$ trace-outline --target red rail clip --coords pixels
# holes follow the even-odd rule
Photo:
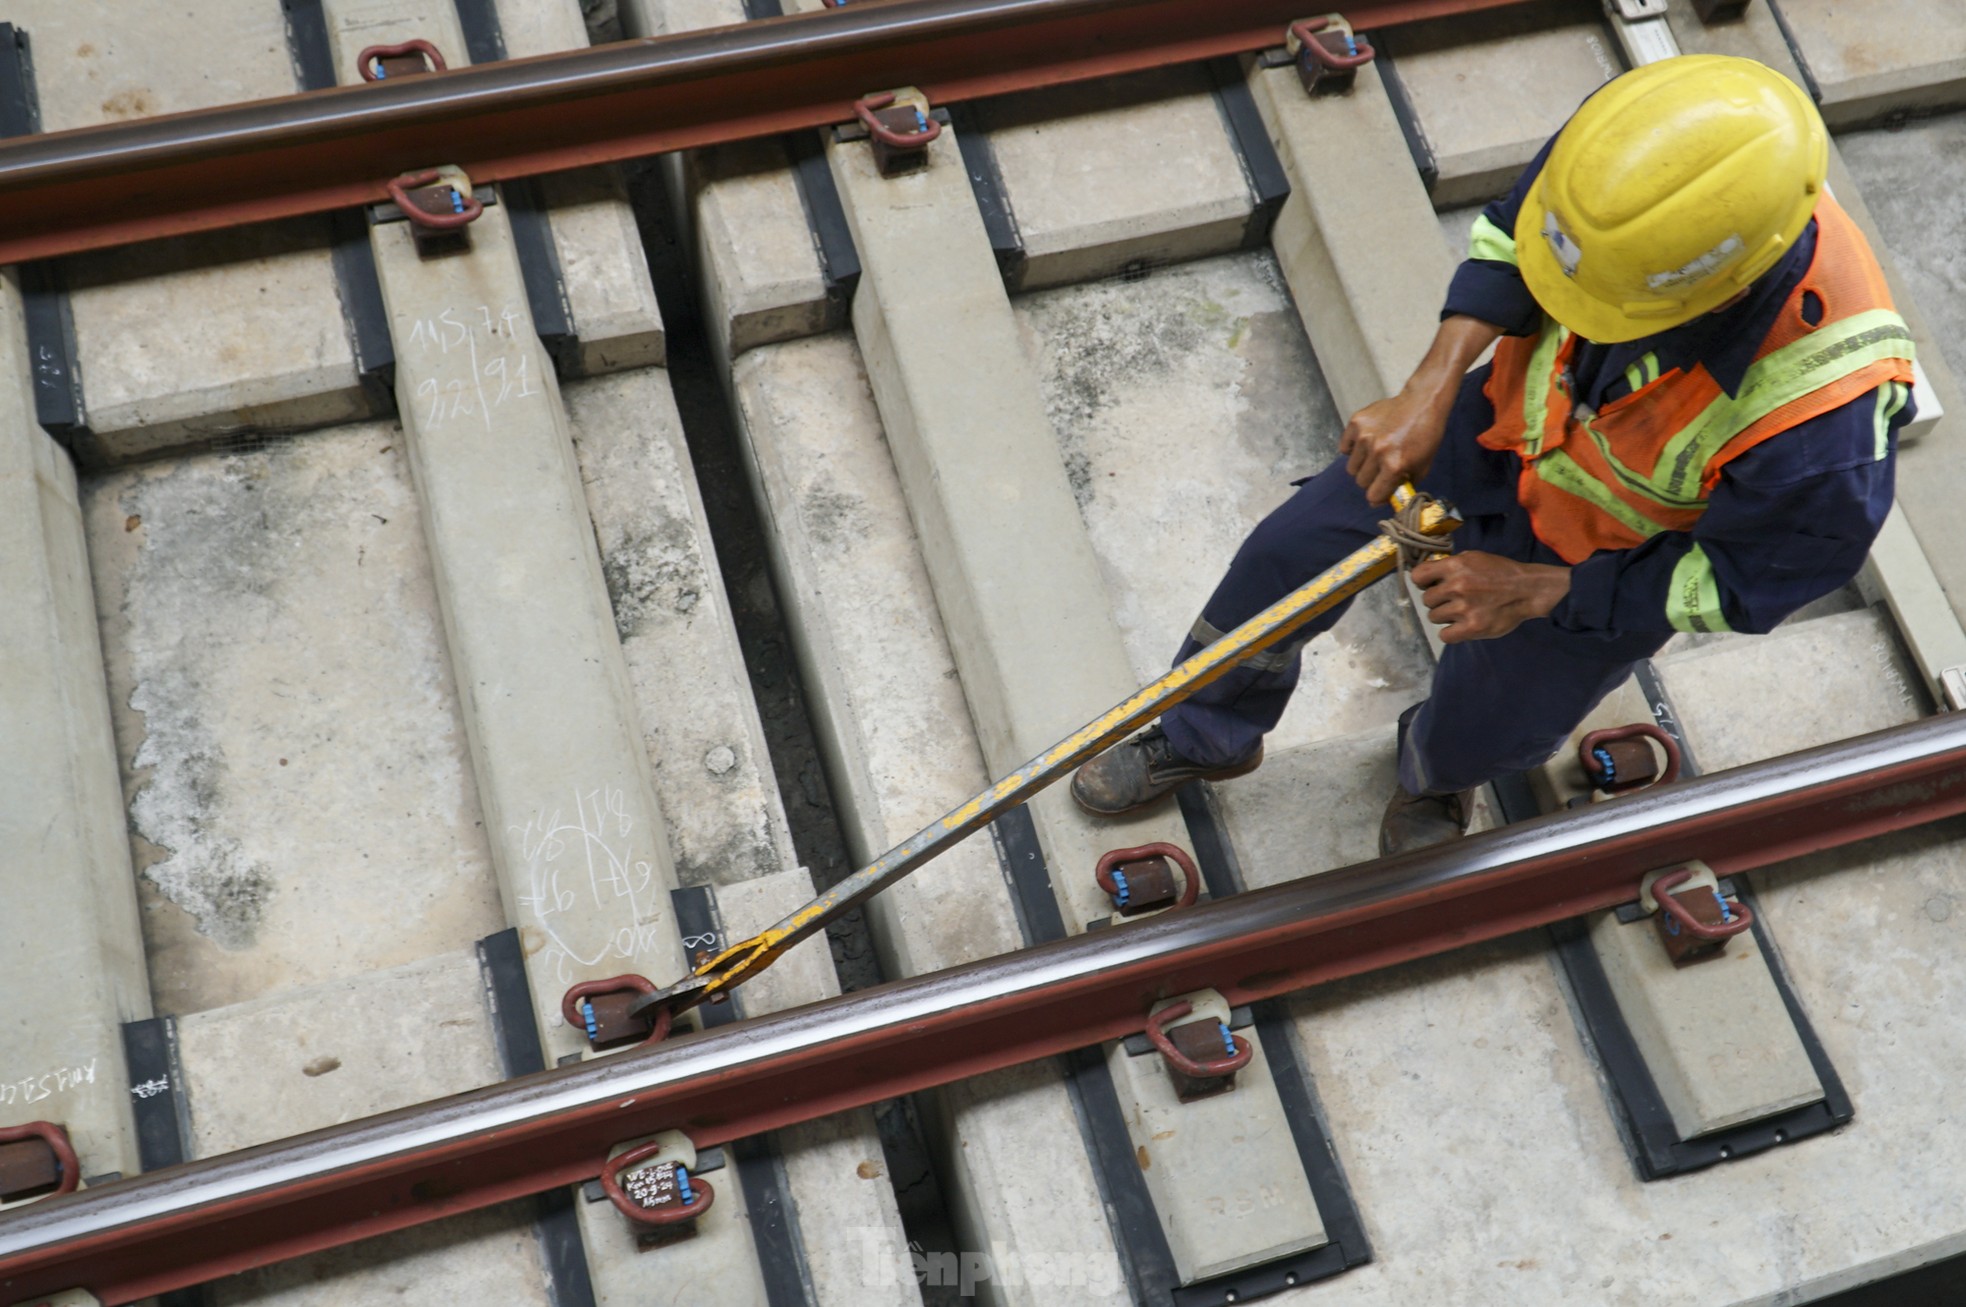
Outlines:
[[[1115,907],[1123,916],[1131,916],[1161,908],[1191,906],[1197,901],[1200,884],[1199,873],[1192,859],[1184,850],[1170,843],[1158,842],[1147,845],[1110,851],[1101,857],[1095,868],[1095,879],[1101,890],[1113,898]],[[1168,859],[1180,867],[1183,882],[1177,896],[1167,863]]]
[[[387,190],[392,200],[413,225],[433,231],[456,231],[468,225],[483,213],[483,204],[467,191],[460,191],[448,183],[442,183],[439,170],[431,169],[401,176],[387,182]],[[420,203],[418,193],[437,189],[447,190],[454,197],[452,211],[431,210]]]
[[[1716,887],[1700,887],[1673,893],[1695,873],[1691,867],[1683,867],[1654,879],[1650,891],[1660,911],[1654,919],[1659,939],[1674,967],[1679,968],[1719,958],[1729,939],[1751,929],[1755,918],[1746,905],[1726,900]]]
[[[1196,1021],[1180,1027],[1173,1024],[1192,1014],[1192,1003],[1182,999],[1150,1015],[1144,1032],[1164,1058],[1178,1098],[1185,1102],[1227,1090],[1235,1073],[1247,1066],[1253,1058],[1253,1046],[1219,1021]],[[1218,1056],[1211,1052],[1214,1047],[1222,1050]]]
[[[37,1121],[14,1126],[0,1127],[0,1201],[44,1193],[49,1196],[71,1193],[78,1187],[80,1176],[79,1160],[67,1133],[62,1126],[46,1121]],[[35,1145],[46,1149],[45,1156]]]
[[[1672,783],[1680,777],[1682,757],[1678,744],[1668,732],[1653,723],[1635,723],[1591,732],[1579,743],[1579,761],[1592,787],[1608,794],[1618,794],[1657,784]],[[1646,741],[1660,745],[1665,761],[1663,773],[1659,772]]]
[[[927,166],[927,146],[941,136],[942,124],[932,114],[912,104],[897,105],[895,92],[883,92],[862,97],[855,105],[856,116],[871,138],[877,168],[885,177]]]
[[[562,997],[561,1015],[574,1030],[584,1030],[591,1046],[598,1051],[631,1043],[656,1043],[667,1037],[673,1025],[673,1011],[667,1007],[656,1008],[653,1016],[632,1014],[632,1005],[637,998],[657,992],[655,984],[640,975],[628,974],[606,979],[580,982],[570,987]]]
[[[1710,892],[1722,903],[1723,921],[1719,923],[1700,922],[1673,895],[1671,891],[1691,878],[1693,871],[1689,868],[1682,868],[1659,878],[1652,885],[1651,892],[1665,916],[1680,929],[1700,940],[1720,941],[1742,934],[1751,928],[1754,919],[1750,910],[1744,905],[1722,899],[1717,888]]]
[[[1354,83],[1356,70],[1373,60],[1376,52],[1369,42],[1357,38],[1347,29],[1328,30],[1335,15],[1298,21],[1289,25],[1288,33],[1297,42],[1296,66],[1307,93],[1318,95],[1349,90]]]
[[[711,1207],[715,1195],[711,1184],[690,1175],[678,1162],[650,1168],[647,1179],[639,1183],[632,1175],[624,1185],[622,1177],[630,1168],[657,1157],[665,1146],[658,1141],[644,1144],[607,1161],[602,1170],[599,1181],[610,1202],[633,1223],[655,1227],[673,1227],[693,1220]]]
[[[430,41],[414,39],[397,44],[366,47],[358,54],[357,65],[364,81],[380,81],[392,76],[414,75],[419,73],[447,71],[447,64],[441,53]],[[425,65],[420,68],[409,66],[407,61],[410,55],[420,55]]]

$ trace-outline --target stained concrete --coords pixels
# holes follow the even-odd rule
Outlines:
[[[1876,0],[1859,7],[1828,0],[1783,0],[1781,10],[1820,93],[1819,100],[1825,119],[1835,128],[1966,103],[1966,5],[1957,0]]]
[[[937,817],[989,780],[866,376],[851,337],[833,335],[753,350],[738,361],[732,381],[774,552],[775,568],[851,853],[864,863]],[[1076,1114],[1054,1066],[1046,1062],[959,1084],[929,1097],[943,1174],[965,1245],[1030,1267],[1075,1268],[1080,1301],[1126,1301],[1096,1184],[1079,1137]],[[869,903],[868,915],[886,975],[908,976],[1012,950],[1020,943],[1014,910],[990,844],[978,837],[960,845]],[[1001,1289],[1005,1302],[1037,1304],[1053,1301],[1043,1279]],[[1025,1158],[1045,1158],[1045,1185],[1028,1185]]]
[[[667,379],[657,370],[569,384],[563,393],[603,570],[678,879],[685,884],[730,884],[790,867],[796,862],[704,518],[702,503]]]
[[[1143,280],[1078,286],[1025,297],[1016,302],[1028,352],[1038,365],[1048,415],[1138,683],[1162,674],[1247,532],[1292,493],[1291,480],[1314,474],[1335,458],[1342,424],[1271,255],[1253,252],[1160,270]],[[1274,749],[1392,722],[1407,705],[1424,697],[1432,668],[1413,616],[1395,586],[1370,589],[1331,633],[1306,647],[1300,689],[1269,745]]]
[[[503,927],[418,507],[399,430],[371,423],[275,444],[257,452],[197,456],[94,477],[86,488],[90,542],[155,994],[163,1011],[194,1012],[397,965],[468,943]]]
[[[186,1017],[178,1023],[179,1051],[185,1072],[193,1157],[207,1157],[483,1086],[502,1079],[476,953],[466,948],[402,966]],[[460,1300],[523,1304],[550,1302],[531,1224],[531,1204],[520,1201],[218,1281],[214,1301],[302,1307],[349,1307],[428,1292],[435,1285]]]
[[[1431,193],[1437,206],[1453,207],[1503,194],[1524,166],[1592,91],[1624,70],[1605,33],[1600,7],[1585,0],[1541,0],[1537,3],[1421,24],[1392,34],[1386,40],[1422,131],[1433,151],[1439,175]]]

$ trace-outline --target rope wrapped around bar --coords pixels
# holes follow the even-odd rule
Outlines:
[[[1399,551],[1399,565],[1402,571],[1408,571],[1431,556],[1451,552],[1451,539],[1446,535],[1429,534],[1421,525],[1428,510],[1437,507],[1445,511],[1451,521],[1454,516],[1450,507],[1428,493],[1416,491],[1404,506],[1379,524],[1381,533],[1393,541]]]

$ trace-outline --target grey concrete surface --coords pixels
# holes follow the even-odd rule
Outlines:
[[[733,386],[760,496],[770,523],[775,567],[851,854],[864,863],[938,816],[989,780],[871,392],[852,338],[836,334],[753,350],[737,361]],[[1054,1066],[1048,1062],[952,1086],[929,1098],[945,1184],[964,1244],[1031,1270],[1023,1280],[997,1284],[999,1302],[1051,1303],[1055,1287],[1070,1283],[1085,1302],[1124,1303],[1125,1295],[1096,1183],[1081,1142],[1076,1113]],[[991,846],[973,838],[869,903],[867,911],[886,975],[910,976],[1011,950],[1020,944],[1013,907]],[[1035,1189],[1020,1177],[1030,1157],[1045,1157],[1046,1184]]]
[[[502,1078],[475,952],[468,948],[408,964],[192,1015],[178,1022],[179,1050],[185,1072],[194,1156],[207,1157],[479,1087]],[[413,1301],[434,1293],[464,1301],[544,1305],[549,1303],[528,1204],[520,1201],[222,1280],[214,1286],[214,1301],[301,1307],[353,1307],[399,1298]]]
[[[1894,258],[1898,272],[1929,326],[1928,340],[1956,372],[1966,372],[1966,216],[1952,201],[1966,185],[1966,113],[1955,113],[1892,128],[1852,132],[1838,136],[1838,147],[1849,174],[1860,187],[1877,231]]]
[[[664,373],[648,370],[568,384],[563,394],[610,600],[678,879],[683,884],[731,884],[792,866],[796,861],[737,642],[679,418]]]
[[[974,107],[975,127],[986,135],[1026,254],[1013,287],[1028,289],[1094,280],[1127,270],[1174,263],[1240,247],[1253,207],[1252,191],[1224,124],[1206,69],[1195,65],[981,101]]]
[[[843,326],[843,304],[828,295],[825,275],[802,197],[790,171],[790,157],[779,139],[769,137],[675,155],[670,174],[698,270],[704,317],[714,351],[725,363],[755,346],[798,338]],[[629,36],[646,36],[737,24],[746,21],[742,0],[623,0],[619,13]]]
[[[1765,637],[1739,637],[1662,659],[1659,669],[1703,770],[1710,772],[1808,748],[1915,720],[1928,710],[1915,676],[1907,666],[1886,617],[1868,608],[1784,627]],[[1768,714],[1742,711],[1740,705],[1769,701],[1774,686],[1808,686],[1808,693]]]
[[[1688,1139],[1769,1117],[1822,1099],[1824,1091],[1774,983],[1765,957],[1752,933],[1732,939],[1718,958],[1677,969],[1664,951],[1653,918],[1622,924],[1614,913],[1600,913],[1590,923],[1591,942],[1619,1008],[1680,1138]],[[1685,888],[1714,885],[1710,871],[1690,879]]]
[[[151,1014],[121,811],[101,650],[93,615],[82,516],[75,476],[66,455],[34,424],[28,344],[17,283],[10,268],[0,273],[0,524],[0,588],[7,616],[0,629],[0,789],[0,834],[6,853],[0,872],[0,1073],[0,1125],[50,1120],[66,1128],[87,1176],[138,1170],[119,1025]]]
[[[89,540],[154,992],[161,1010],[179,1014],[220,1007],[457,950],[504,926],[404,440],[393,423],[340,428],[246,452],[200,455],[96,475],[85,486]]]
[[[1888,116],[1966,104],[1966,7],[1957,0],[1873,0],[1859,8],[1826,0],[1783,0],[1781,10],[1821,93],[1821,108],[1832,128],[1877,121]]]
[[[665,333],[637,227],[618,168],[613,166],[546,175],[537,182],[548,207],[556,250],[579,347],[572,367],[577,375],[590,376],[663,363]],[[579,0],[498,0],[498,15],[508,58],[518,59],[588,46],[589,36]]]
[[[299,428],[352,420],[371,412],[359,384],[326,246],[326,225],[315,218],[82,255],[65,262],[86,408],[97,439],[89,452],[102,461],[128,458],[246,430]],[[295,83],[280,7],[268,0],[217,0],[200,6],[195,23],[174,7],[134,5],[113,0],[15,0],[6,17],[30,33],[45,130],[60,130],[294,93]]]
[[[1422,24],[1390,34],[1387,41],[1423,134],[1434,152],[1439,175],[1431,194],[1436,205],[1450,208],[1504,194],[1518,173],[1591,92],[1623,69],[1596,5],[1569,0],[1540,0],[1531,4]]]
[[[1247,884],[1271,884],[1376,858],[1378,830],[1384,806],[1398,780],[1395,730],[1383,727],[1274,750],[1255,774],[1213,786]]]
[[[1426,352],[1436,327],[1438,307],[1457,259],[1436,245],[1433,211],[1377,71],[1369,65],[1358,72],[1353,90],[1345,96],[1308,97],[1293,69],[1249,70],[1252,92],[1293,188],[1272,232],[1272,245],[1339,413],[1344,416],[1399,390]],[[1346,186],[1324,186],[1321,179],[1343,175]],[[1387,249],[1401,251],[1394,261],[1384,257]]]
[[[1293,492],[1290,481],[1316,473],[1334,458],[1342,425],[1272,255],[1258,251],[1157,270],[1143,280],[1074,286],[1023,297],[1015,302],[1028,353],[1036,361],[1048,415],[1137,683],[1163,673],[1246,533]],[[1432,669],[1413,616],[1394,585],[1368,590],[1333,631],[1306,648],[1300,690],[1268,744],[1275,749],[1392,722],[1406,705],[1424,697]]]
[[[844,326],[844,306],[830,295],[806,210],[789,168],[790,159],[781,140],[765,139],[688,152],[679,161],[677,185],[687,197],[706,320],[719,356],[727,360],[759,345],[801,337]]]

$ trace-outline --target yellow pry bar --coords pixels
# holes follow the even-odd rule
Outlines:
[[[1050,784],[1254,656],[1289,639],[1305,625],[1396,569],[1398,546],[1382,537],[1363,547],[1007,775],[761,933],[729,947],[700,963],[690,977],[636,1001],[636,1013],[667,1005],[675,1013],[729,991],[841,915],[890,886],[1006,812],[1028,801]],[[1420,530],[1444,540],[1461,522],[1448,507],[1432,502],[1423,509]],[[1393,494],[1393,507],[1403,510],[1417,492],[1404,482]]]

